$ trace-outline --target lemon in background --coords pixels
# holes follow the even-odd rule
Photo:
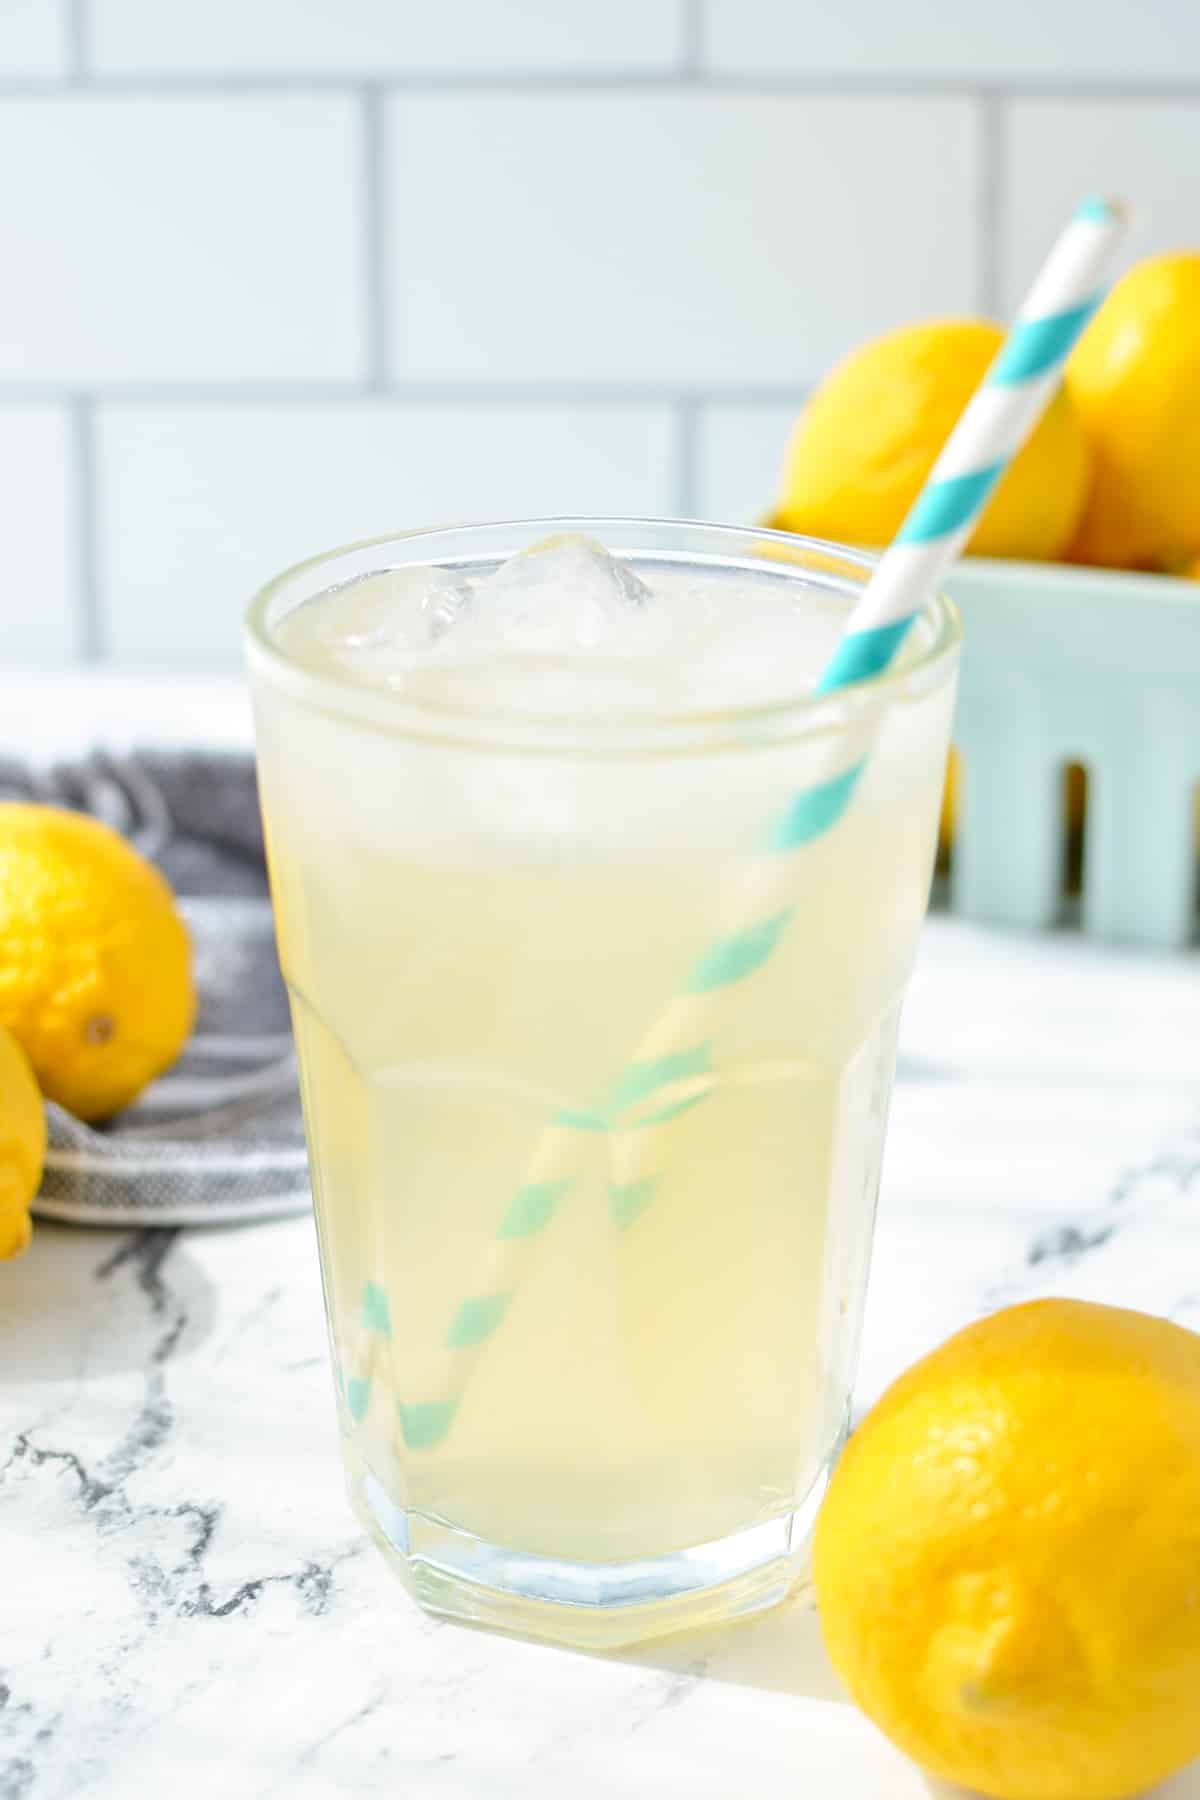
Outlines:
[[[955,838],[958,823],[960,783],[962,779],[960,754],[952,746],[948,754],[939,819],[937,851],[939,866],[949,857]]]
[[[827,1653],[855,1700],[898,1746],[936,1776],[1006,1800],[1114,1800],[1145,1791],[1200,1753],[1200,1337],[1157,1318],[1109,1307],[1051,1299],[1010,1308],[969,1327],[906,1373],[883,1397],[852,1438],[832,1480],[816,1529],[815,1580]]]
[[[1078,560],[1111,566],[1169,570],[1181,568],[1200,553],[1200,250],[1156,256],[1139,263],[1117,283],[1076,345],[1066,365],[1066,386],[1092,447],[1095,467],[1090,495],[1071,554]]]
[[[124,1106],[175,1059],[193,1024],[195,1005],[189,938],[167,882],[124,838],[94,819],[56,807],[0,803],[0,1021],[23,1047],[43,1093],[84,1120],[103,1119]]]
[[[28,1245],[31,1233],[29,1209],[41,1181],[46,1142],[45,1112],[42,1098],[27,1058],[12,1036],[0,1027],[0,1261],[20,1254]]]
[[[984,320],[962,319],[906,326],[864,344],[836,366],[815,392],[797,422],[786,453],[779,501],[771,522],[779,528],[863,546],[884,546],[895,536],[957,420],[1004,342],[1001,328]],[[1063,553],[1075,534],[1085,505],[1090,469],[1089,449],[1069,398],[1060,390],[998,484],[970,540],[970,550],[984,556],[1051,559]]]

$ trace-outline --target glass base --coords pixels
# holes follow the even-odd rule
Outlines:
[[[438,1518],[396,1506],[369,1470],[351,1485],[357,1512],[416,1600],[430,1613],[482,1626],[592,1650],[613,1649],[655,1637],[743,1617],[781,1602],[807,1575],[809,1542],[831,1467],[826,1464],[798,1508],[721,1539],[648,1560],[620,1563],[574,1563],[491,1544]]]

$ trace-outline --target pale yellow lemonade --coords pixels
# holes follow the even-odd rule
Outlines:
[[[304,603],[274,633],[301,678],[255,684],[260,765],[282,965],[291,993],[348,1463],[358,1500],[379,1534],[408,1555],[452,1538],[566,1566],[647,1565],[772,1524],[771,1556],[794,1552],[842,1430],[857,1340],[900,1001],[927,895],[953,691],[953,657],[914,654],[871,704],[829,709],[822,731],[791,715],[715,714],[682,732],[612,728],[607,703],[570,704],[543,730],[488,719],[486,671],[472,670],[460,709],[455,670],[423,689],[421,670],[385,680],[367,655],[339,653],[338,610],[362,602],[354,585]],[[794,913],[769,962],[702,1012],[713,1065],[702,1100],[631,1148],[628,1132],[581,1132],[571,1181],[525,1260],[501,1321],[473,1361],[445,1436],[423,1449],[406,1447],[398,1410],[433,1393],[447,1332],[550,1119],[596,1107],[707,946],[728,927],[739,876],[772,816],[795,790],[864,751],[868,765],[844,818],[800,855]],[[850,602],[828,591],[808,596],[803,627],[762,649],[805,664],[774,671],[780,696],[801,696],[816,677]],[[760,614],[796,606],[797,580],[742,574]],[[656,1177],[648,1203],[625,1217],[611,1203],[633,1160]],[[363,1329],[366,1284],[386,1300],[387,1333]],[[656,657],[654,705],[671,712],[673,671]],[[448,1562],[484,1582],[496,1558],[465,1554]],[[370,1404],[345,1404],[370,1355]],[[561,667],[541,672],[531,691],[545,712],[543,680],[571,682]]]

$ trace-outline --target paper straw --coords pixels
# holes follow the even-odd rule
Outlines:
[[[849,805],[868,757],[866,751],[846,768],[799,791],[773,822],[733,897],[730,928],[701,954],[685,987],[646,1034],[606,1102],[593,1112],[564,1112],[551,1121],[475,1272],[475,1281],[450,1321],[422,1396],[397,1401],[400,1431],[409,1450],[430,1450],[446,1437],[478,1357],[502,1324],[542,1236],[572,1184],[579,1147],[594,1132],[610,1133],[623,1150],[630,1177],[609,1189],[610,1212],[616,1228],[625,1229],[653,1203],[657,1177],[643,1175],[645,1135],[705,1100],[715,1086],[710,1033],[721,998],[769,962],[791,919],[804,873],[802,850],[835,826]],[[1085,199],[1051,251],[994,363],[962,414],[892,545],[882,554],[814,691],[824,695],[883,672],[968,538],[994,487],[1038,420],[1058,386],[1063,363],[1101,298],[1100,283],[1124,228],[1122,208],[1104,199]],[[359,1341],[346,1391],[353,1411],[363,1418],[371,1404],[378,1354],[389,1327],[381,1289],[372,1280],[365,1289]]]

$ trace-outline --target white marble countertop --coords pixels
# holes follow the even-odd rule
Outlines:
[[[202,1232],[111,1233],[42,1225],[26,1259],[0,1268],[0,1800],[220,1795],[223,1800],[329,1800],[350,1794],[467,1799],[571,1793],[573,1800],[617,1800],[654,1791],[720,1800],[743,1794],[918,1800],[945,1793],[892,1750],[843,1697],[823,1658],[813,1614],[794,1603],[735,1627],[598,1658],[491,1636],[423,1617],[364,1539],[343,1495],[310,1220]],[[978,1312],[1008,1299],[1055,1291],[1143,1306],[1200,1327],[1200,960],[1106,952],[1067,935],[1017,940],[936,918],[928,925],[905,1018],[859,1389],[864,1404],[906,1363]],[[1160,1792],[1199,1800],[1196,1772]]]

